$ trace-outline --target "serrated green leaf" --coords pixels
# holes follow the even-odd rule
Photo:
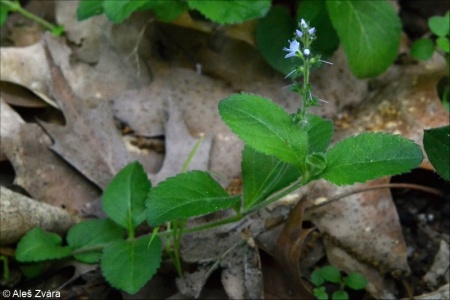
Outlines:
[[[101,270],[106,280],[114,287],[122,290],[130,294],[135,294],[153,277],[160,265],[161,261],[161,241],[159,236],[155,236],[149,246],[150,236],[140,238],[129,241],[127,240],[120,240],[112,242],[105,247],[101,259]]]
[[[141,164],[137,161],[131,163],[125,167],[114,177],[105,190],[102,197],[102,207],[106,214],[115,222],[125,228],[129,231],[132,230],[145,220],[145,200],[151,187],[151,184]]]
[[[243,152],[242,163],[243,190],[244,202],[244,210],[248,209],[252,206],[264,200],[272,194],[286,187],[300,177],[300,173],[298,169],[292,165],[284,162],[273,156],[266,155],[253,149],[252,147],[245,145]]]
[[[338,47],[340,42],[335,29],[332,24],[326,8],[325,0],[302,0],[297,9],[297,20],[303,19],[309,22],[310,27],[316,27],[316,39],[313,44],[314,50],[314,54],[320,54],[326,57],[331,56]]]
[[[404,138],[402,136],[382,133],[364,133],[359,135],[347,138],[336,144],[330,149],[326,155],[327,161],[327,166],[321,175],[321,177],[337,185],[344,185],[353,184],[356,182],[363,182],[381,177],[394,175],[406,172],[419,166],[423,159],[422,151],[419,146],[412,141]]]
[[[241,23],[248,20],[264,16],[268,11],[271,5],[271,0],[255,0],[251,1],[245,0],[225,0],[227,1],[219,0],[188,0],[188,4],[191,9],[195,9],[201,12],[206,17],[212,21],[222,24],[228,24]]]
[[[292,60],[284,58],[286,53],[283,49],[284,47],[288,47],[288,40],[292,39],[296,24],[285,7],[279,6],[273,6],[267,15],[259,20],[255,32],[256,43],[261,54],[268,63],[276,70],[284,74],[287,74],[291,72],[293,68]]]
[[[292,118],[283,108],[275,104],[271,101],[257,95],[243,93],[241,94],[234,94],[226,98],[219,103],[219,113],[224,122],[247,144],[256,150],[269,155],[273,155],[277,157],[281,160],[292,164],[299,168],[301,171],[305,171],[305,159],[308,149],[308,139],[307,132],[299,126],[293,123]]]
[[[157,226],[163,223],[181,218],[187,218],[206,214],[228,208],[240,201],[240,196],[232,197],[211,177],[209,173],[202,171],[189,171],[191,172],[181,173],[173,177],[168,178],[150,191],[146,204],[147,206],[147,220],[150,226]]]
[[[330,120],[326,120],[316,115],[311,114],[307,114],[305,118],[306,119],[306,123],[305,127],[304,127],[308,134],[308,154],[323,152],[324,153],[330,145],[334,130],[333,122]]]
[[[440,17],[442,16],[436,16],[429,18],[428,23],[428,25],[432,32],[438,36],[441,37],[448,35],[450,31],[450,19],[447,14],[446,16]]]
[[[174,0],[170,1],[164,0],[152,0],[150,1],[146,1],[145,5],[139,7],[139,11],[143,11],[151,9],[159,20],[166,22],[170,22],[177,18],[184,12],[188,10],[188,6],[186,2],[179,0]]]
[[[78,6],[77,11],[77,20],[80,21],[87,19],[94,16],[102,14],[104,10],[103,9],[103,0],[81,0],[81,1]]]
[[[450,126],[445,126],[443,127],[435,128],[424,131],[424,135],[423,140],[424,148],[431,163],[440,176],[446,180],[450,182],[450,170],[449,172],[450,160],[449,156],[450,150]]]
[[[326,3],[331,21],[341,41],[353,74],[360,78],[374,77],[384,72],[394,61],[397,56],[401,34],[401,23],[399,18],[390,3],[386,1],[332,0],[327,0]]]
[[[102,5],[104,12],[107,16],[109,20],[115,23],[121,23],[131,15],[135,11],[140,9],[140,7],[145,5],[148,2],[144,0],[119,0],[121,1],[113,0],[103,0]]]
[[[341,274],[339,270],[336,267],[332,266],[325,266],[320,269],[320,273],[325,280],[329,282],[336,283],[340,283],[341,279]]]
[[[434,45],[432,41],[431,40],[427,38],[416,40],[413,44],[410,51],[412,56],[417,59],[420,60],[427,60],[431,58],[433,54],[434,50]]]
[[[95,220],[88,220],[79,223],[70,229],[66,238],[68,245],[74,249],[78,249],[84,247],[90,247],[104,244],[124,237],[124,229],[115,223],[108,219],[97,219]],[[76,259],[85,263],[97,263],[100,258],[102,250],[97,250],[99,251],[74,255]]]
[[[354,272],[350,272],[346,278],[345,276],[344,282],[346,285],[352,289],[357,290],[363,289],[367,286],[368,282],[366,278],[361,274]]]
[[[19,242],[16,249],[16,259],[21,262],[34,262],[53,259],[58,259],[70,256],[72,251],[71,247],[62,247],[62,238],[58,234],[46,232],[37,227],[27,232],[27,233]]]

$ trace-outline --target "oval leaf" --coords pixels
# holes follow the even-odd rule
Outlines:
[[[98,219],[96,220],[89,220],[81,222],[71,228],[66,237],[68,245],[75,249],[83,247],[94,246],[99,245],[123,238],[124,234],[124,229],[115,223],[108,219]],[[96,263],[99,261],[101,254],[101,250],[88,253],[73,255],[78,260],[87,263]]]
[[[348,276],[344,279],[344,283],[349,287],[352,289],[356,290],[360,290],[365,288],[367,286],[368,282],[366,278],[366,277],[361,274],[354,272],[352,272],[348,274]]]
[[[437,16],[431,17],[428,21],[429,28],[430,28],[433,33],[440,37],[442,37],[448,35],[450,31],[450,19],[448,13],[446,16],[440,17],[442,16]]]
[[[163,223],[181,218],[187,218],[206,214],[228,208],[240,201],[240,197],[231,197],[207,172],[199,171],[192,171],[185,173],[181,173],[173,177],[167,179],[150,191],[147,201],[147,220],[150,226],[157,226]]]
[[[102,197],[102,207],[106,214],[115,222],[130,231],[136,227],[145,220],[145,200],[151,187],[151,184],[142,166],[139,162],[133,162],[125,167],[114,177],[105,190]]]
[[[303,19],[308,21],[311,27],[316,27],[316,38],[314,41],[314,51],[316,51],[323,56],[330,57],[338,47],[340,42],[335,29],[332,24],[329,16],[327,12],[325,1],[309,0],[304,0],[299,3],[297,10],[297,20]]]
[[[325,179],[337,185],[344,185],[353,184],[356,182],[363,182],[385,176],[394,175],[406,172],[418,166],[422,162],[423,158],[422,152],[419,146],[412,141],[404,138],[398,135],[379,133],[366,133],[347,138],[333,146],[326,155],[327,161],[327,166],[320,176]]]
[[[53,259],[58,259],[70,256],[72,251],[71,247],[62,247],[62,238],[57,234],[43,231],[41,228],[36,227],[29,231],[27,233],[19,242],[16,249],[16,259],[21,262],[34,262]]]
[[[266,61],[275,69],[283,74],[287,74],[291,72],[293,68],[292,59],[285,59],[286,52],[282,49],[288,46],[288,40],[292,38],[296,26],[295,22],[285,7],[277,6],[273,6],[265,17],[259,20],[255,32],[256,42],[259,50]]]
[[[336,267],[332,266],[325,266],[320,269],[320,272],[322,276],[326,281],[334,283],[340,283],[341,279],[341,273]]]
[[[235,133],[248,145],[263,153],[276,156],[281,160],[295,165],[303,171],[305,168],[304,163],[308,148],[308,137],[306,131],[293,123],[292,118],[284,109],[265,98],[251,94],[242,93],[232,95],[226,98],[219,103],[219,112],[223,120],[231,129]]]
[[[195,9],[201,12],[206,17],[215,22],[222,24],[240,23],[250,19],[264,16],[268,11],[271,5],[271,0],[256,0],[252,1],[244,0],[229,0],[225,1],[221,0],[210,0],[206,1],[202,0],[189,0],[188,4],[191,9]]]
[[[423,140],[424,148],[431,163],[440,176],[446,180],[450,182],[450,170],[449,172],[450,160],[449,156],[450,150],[450,126],[447,126],[425,130]]]
[[[431,58],[433,54],[434,50],[434,46],[433,42],[429,39],[428,38],[425,38],[415,41],[410,50],[411,54],[415,58],[419,60],[427,60]]]
[[[374,77],[384,72],[394,61],[397,56],[401,35],[401,23],[399,18],[390,3],[386,1],[332,0],[327,0],[326,2],[330,18],[343,45],[351,70],[357,77],[361,78]]]
[[[151,236],[130,240],[120,240],[111,243],[104,248],[101,260],[101,270],[106,280],[114,287],[125,291],[130,294],[134,294],[138,292],[140,288],[151,279],[159,267],[161,262],[161,241],[159,237],[155,235],[149,246]]]

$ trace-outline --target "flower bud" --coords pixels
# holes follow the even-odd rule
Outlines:
[[[307,28],[308,28],[308,26],[305,21],[304,19],[301,19],[300,25],[302,26],[300,27]]]

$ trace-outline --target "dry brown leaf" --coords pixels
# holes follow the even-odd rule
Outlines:
[[[57,155],[49,149],[51,141],[44,132],[41,127],[36,124],[31,124],[25,123],[15,111],[2,101],[0,102],[1,124],[1,134],[2,140],[1,147],[2,151],[10,161],[14,168],[16,176],[14,183],[23,188],[36,200],[60,207],[64,207],[70,211],[79,211],[86,204],[99,196],[99,190]]]
[[[1,195],[0,208],[0,244],[4,245],[18,242],[25,233],[35,227],[39,227],[47,231],[52,231],[61,234],[65,234],[69,228],[77,222],[77,219],[66,210],[33,200],[27,197],[11,191],[3,186],[0,190]]]
[[[275,257],[280,263],[283,266],[287,276],[288,284],[295,295],[299,299],[309,299],[314,296],[303,286],[303,282],[299,266],[303,244],[308,234],[316,228],[303,229],[303,225],[304,211],[307,197],[303,196],[298,202],[294,208],[290,211],[289,215],[277,240],[276,245]]]
[[[369,283],[366,289],[373,297],[385,299],[393,297],[394,293],[386,275],[391,274],[405,275],[410,271],[407,261],[407,250],[404,239],[396,208],[388,189],[384,188],[353,194],[340,200],[316,209],[307,208],[306,218],[312,221],[325,236],[325,248],[329,263],[346,272],[358,272],[362,274],[368,279]],[[316,204],[346,192],[361,189],[388,182],[388,177],[363,184],[358,184],[348,187],[337,187],[324,181],[319,181],[315,184],[310,195]]]
[[[14,84],[4,81],[0,81],[0,96],[7,104],[23,107],[34,107],[32,108],[41,107],[45,107],[48,105],[37,96],[30,91],[25,88],[18,85]]]
[[[55,141],[51,148],[93,182],[103,189],[107,186],[112,177],[131,160],[131,156],[127,150],[114,124],[110,103],[105,100],[91,105],[83,101],[74,94],[59,68],[55,63],[53,57],[60,48],[57,43],[51,41],[47,35],[46,43],[50,52],[46,51],[52,78],[52,93],[63,113],[66,120],[66,126],[40,123]]]

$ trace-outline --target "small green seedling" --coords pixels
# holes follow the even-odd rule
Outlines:
[[[174,262],[181,277],[180,249],[182,234],[199,231],[238,221],[314,180],[324,179],[337,185],[347,185],[405,172],[417,167],[423,160],[422,150],[416,143],[401,136],[385,133],[364,133],[349,137],[331,146],[334,129],[333,122],[307,111],[325,101],[314,96],[309,78],[311,69],[328,62],[313,54],[313,42],[316,38],[316,29],[301,19],[288,47],[281,49],[287,53],[284,57],[292,62],[294,67],[288,76],[294,81],[288,88],[302,98],[296,113],[290,113],[270,100],[259,95],[246,93],[234,94],[220,101],[218,107],[221,118],[245,144],[242,156],[242,171],[243,191],[242,195],[231,195],[206,171],[182,172],[154,186],[149,181],[142,165],[137,162],[130,163],[115,176],[102,195],[102,207],[108,218],[101,220],[84,221],[71,228],[64,242],[58,234],[45,232],[37,228],[30,231],[22,238],[17,247],[16,257],[19,262],[33,262],[70,257],[88,263],[100,263],[103,275],[112,286],[132,294],[136,293],[156,272],[162,260],[162,238],[166,241],[167,254]],[[227,209],[235,213],[228,217],[193,227],[185,227],[188,219]],[[146,235],[136,236],[135,229],[144,222],[154,229]],[[354,283],[354,275],[350,275],[341,281],[351,288],[362,286]]]
[[[437,36],[433,39],[429,38],[422,38],[414,42],[411,48],[411,55],[418,60],[426,60],[430,59],[435,51],[441,54],[445,57],[447,64],[447,69],[449,64],[450,42],[450,11],[449,11],[443,16],[437,16],[431,17],[428,21],[428,25],[433,35]],[[444,106],[448,110],[450,110],[449,99],[449,95],[450,91],[447,77],[442,87],[438,88],[438,92]]]
[[[439,49],[445,53],[447,57],[450,51],[450,44],[449,40],[450,34],[450,11],[446,11],[448,12],[443,16],[437,16],[431,17],[428,21],[428,25],[431,31],[436,37],[435,41],[429,38],[422,38],[414,42],[411,48],[411,53],[416,59],[421,60],[426,60],[430,59],[434,52]]]
[[[360,290],[365,288],[368,282],[366,278],[362,275],[358,273],[354,272],[350,273],[346,276],[342,276],[342,274],[336,267],[332,266],[326,266],[312,272],[311,277],[312,283],[316,286],[313,291],[316,298],[320,300],[328,300],[329,296],[324,285],[326,282],[338,285],[338,289],[332,294],[331,299],[336,300],[348,300],[349,298],[348,294],[345,290],[345,288],[349,288],[355,290]]]

